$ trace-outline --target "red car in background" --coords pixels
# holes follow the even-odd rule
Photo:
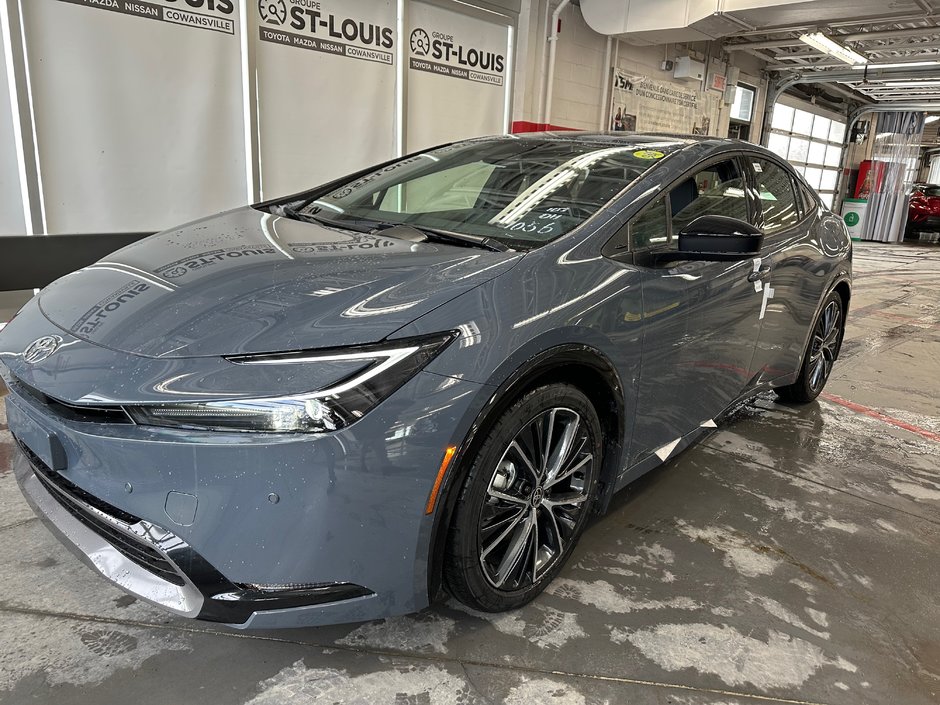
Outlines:
[[[909,206],[907,229],[908,233],[923,231],[940,232],[940,186],[931,184],[918,183],[913,185]]]

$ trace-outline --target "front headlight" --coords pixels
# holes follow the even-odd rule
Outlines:
[[[361,362],[366,366],[347,378],[321,390],[296,395],[261,398],[124,407],[136,423],[143,425],[210,430],[265,432],[321,432],[332,431],[348,426],[389,396],[426,365],[458,335],[454,331],[443,334],[357,347],[341,351],[323,351],[234,356],[226,358],[233,363],[243,365],[279,365],[330,362]]]

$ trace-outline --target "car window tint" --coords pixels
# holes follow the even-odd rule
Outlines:
[[[796,224],[799,219],[799,215],[791,177],[787,171],[775,163],[763,160],[754,160],[758,186],[759,200],[761,207],[763,223],[762,227],[765,233],[771,233],[786,229]]]
[[[666,203],[664,198],[660,198],[651,206],[634,218],[630,224],[630,231],[633,251],[651,247],[666,245],[670,242],[667,218]]]
[[[721,215],[747,221],[748,217],[745,183],[738,164],[735,160],[726,160],[703,169],[674,186],[670,193],[672,217],[672,232],[677,233],[693,221],[704,215]]]

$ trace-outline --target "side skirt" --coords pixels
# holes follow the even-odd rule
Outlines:
[[[750,390],[738,398],[713,419],[713,424],[704,424],[694,429],[676,440],[645,457],[630,467],[626,468],[619,474],[613,492],[618,492],[652,470],[667,463],[676,457],[683,451],[716,430],[722,421],[760,393],[769,390],[774,386],[779,386],[780,377],[772,381]]]

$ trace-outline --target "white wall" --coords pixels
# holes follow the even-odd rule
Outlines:
[[[693,53],[706,62],[710,48],[718,59],[718,43],[701,42],[688,45],[634,46],[618,40],[612,41],[611,65],[604,64],[607,37],[593,31],[583,19],[580,8],[571,3],[561,14],[561,32],[557,41],[551,120],[552,125],[572,129],[597,130],[601,124],[606,124],[606,106],[602,106],[605,85],[610,79],[612,65],[629,74],[643,75],[662,82],[676,82],[686,89],[697,86],[694,82],[676,80],[672,73],[661,70],[662,60]],[[520,32],[527,32],[527,53],[517,66],[517,97],[514,107],[514,121],[539,124],[543,122],[543,79],[547,70],[546,51],[547,18],[556,3],[545,0],[531,0],[528,23],[520,17]],[[762,64],[759,59],[738,53],[729,60],[741,69],[740,80],[758,88],[751,131],[751,141],[759,141],[763,108],[766,95],[766,80],[761,76]],[[712,132],[721,136],[727,136],[730,107],[722,105],[720,117]]]

